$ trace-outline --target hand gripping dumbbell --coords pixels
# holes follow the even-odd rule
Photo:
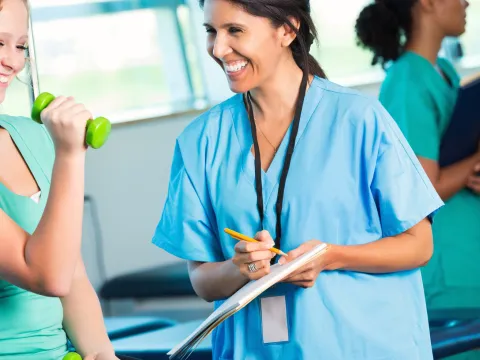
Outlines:
[[[69,352],[64,356],[63,360],[82,360],[82,358],[78,353],[74,352]]]
[[[99,117],[95,119],[87,121],[86,132],[85,140],[87,145],[93,148],[97,149],[101,147],[107,140],[111,130],[111,124],[109,120],[103,117]],[[31,115],[32,119],[39,123],[42,123],[40,114],[56,97],[46,91],[38,96],[34,102]]]

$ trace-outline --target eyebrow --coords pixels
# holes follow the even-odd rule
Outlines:
[[[4,32],[0,32],[0,36],[5,36],[11,38],[14,36],[10,33]],[[18,39],[21,40],[23,40],[27,41],[28,39],[28,35],[26,34],[22,36]]]
[[[244,27],[244,25],[237,23],[226,23],[222,25],[221,28],[238,27]],[[213,26],[208,23],[204,23],[203,26],[206,27],[212,27],[213,29]]]

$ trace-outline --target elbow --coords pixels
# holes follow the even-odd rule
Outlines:
[[[456,191],[452,189],[447,188],[442,184],[438,181],[434,184],[433,184],[436,191],[439,196],[444,202],[448,201],[451,197],[455,195]]]
[[[432,258],[434,249],[433,244],[433,239],[429,239],[419,252],[418,263],[418,267],[423,267],[427,265],[431,259]]]
[[[197,296],[208,303],[211,303],[217,300],[212,294],[201,286],[192,282],[192,285],[193,289]]]
[[[57,276],[45,276],[40,279],[37,283],[37,291],[34,291],[42,295],[52,297],[59,297],[59,298],[67,296],[70,292],[72,283],[72,279],[68,279],[65,275],[61,275]]]
[[[201,298],[208,303],[212,303],[218,300],[221,300],[215,297],[207,295],[209,294],[204,294]]]
[[[427,265],[431,259],[433,255],[433,252],[429,253],[431,254],[426,254],[421,258],[419,260],[419,266],[417,267],[423,267]]]
[[[217,299],[215,299],[212,297],[205,296],[201,296],[199,295],[201,299],[208,303],[212,303]]]
[[[214,295],[214,291],[212,291],[211,287],[207,281],[205,281],[205,276],[203,271],[201,271],[201,267],[202,263],[196,262],[188,262],[188,269],[190,282],[193,290],[197,296],[208,303],[211,303],[218,299]]]
[[[410,260],[411,268],[418,268],[426,266],[433,256],[434,248],[432,225],[430,219],[425,218],[425,219],[413,227],[409,232],[410,236],[410,240],[407,246],[410,247]]]
[[[197,296],[208,303],[211,303],[215,301],[227,298],[229,296],[223,296],[223,294],[219,294],[217,289],[212,288],[209,284],[205,284],[199,279],[195,277],[191,277],[191,281],[192,287]]]
[[[62,298],[67,296],[70,292],[70,286],[66,286],[59,284],[52,284],[46,287],[45,286],[45,290],[46,296]]]
[[[216,301],[228,299],[227,298],[234,294],[217,293],[212,291],[199,291],[195,290],[195,293],[202,299],[208,303],[212,303]]]

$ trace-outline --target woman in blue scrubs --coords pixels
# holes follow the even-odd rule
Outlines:
[[[322,242],[331,244],[330,250],[313,264],[307,265],[221,324],[213,333],[213,359],[379,360],[432,359],[428,322],[419,268],[428,262],[432,254],[431,220],[434,212],[443,204],[396,124],[378,101],[327,81],[319,65],[308,53],[316,34],[307,0],[200,0],[204,12],[208,52],[225,73],[234,96],[195,119],[177,139],[167,199],[153,241],[159,247],[188,261],[191,281],[198,295],[218,306],[243,285],[268,273],[273,254],[267,250],[273,244],[289,254],[281,262],[293,259]],[[227,227],[259,239],[260,243],[237,242],[222,231]]]

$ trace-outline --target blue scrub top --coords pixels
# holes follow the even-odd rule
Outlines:
[[[287,252],[312,239],[340,245],[359,245],[402,233],[435,212],[443,204],[396,124],[377,100],[315,77],[306,95],[293,157],[286,184],[282,217],[283,235],[280,248]],[[263,296],[286,295],[289,342],[263,344],[259,298],[222,323],[213,333],[213,358],[222,360],[277,359],[318,360],[379,360],[432,359],[428,322],[421,277],[419,269],[388,274],[373,274],[345,271],[327,271],[320,273],[313,288],[303,289],[284,282],[267,291]],[[179,258],[205,262],[218,262],[233,258],[236,241],[222,231],[226,226],[251,236],[261,229],[256,203],[254,158],[250,150],[253,144],[250,125],[241,94],[237,94],[194,120],[177,139],[167,199],[152,242]],[[262,172],[265,217],[263,227],[275,238],[275,207],[279,181],[290,133],[290,128],[267,172]]]

